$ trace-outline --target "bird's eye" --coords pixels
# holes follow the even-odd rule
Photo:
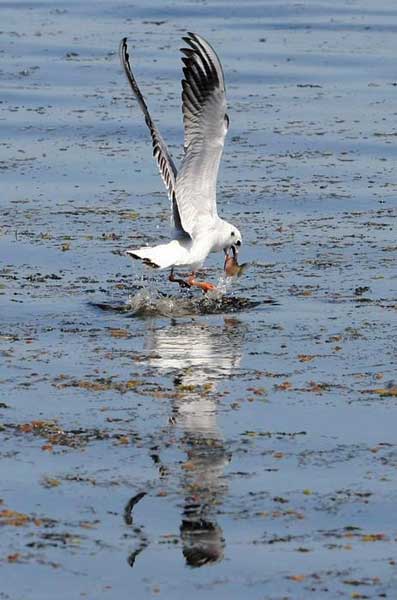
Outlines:
[[[235,232],[233,230],[231,233],[231,237],[234,237],[235,236]]]

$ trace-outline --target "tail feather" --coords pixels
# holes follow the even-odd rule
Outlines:
[[[143,247],[136,249],[128,249],[125,253],[135,259],[141,260],[144,264],[153,268],[164,269],[175,265],[184,261],[180,259],[186,255],[186,251],[177,240],[173,240],[172,242],[152,247]]]

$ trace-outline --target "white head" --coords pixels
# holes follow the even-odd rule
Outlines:
[[[222,220],[222,238],[221,247],[224,251],[227,256],[231,249],[235,258],[238,253],[240,247],[242,243],[242,237],[240,231],[234,226],[226,221]]]

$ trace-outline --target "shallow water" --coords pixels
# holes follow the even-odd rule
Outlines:
[[[0,168],[1,172],[0,277],[0,455],[1,599],[140,598],[375,598],[396,596],[396,364],[396,183],[395,178],[397,9],[392,1],[234,2],[110,2],[2,2],[0,36]],[[193,29],[208,38],[220,54],[225,69],[231,125],[220,176],[219,211],[243,232],[242,260],[250,264],[243,276],[233,281],[224,299],[209,301],[169,283],[165,274],[142,271],[123,254],[126,247],[167,238],[168,202],[152,160],[148,134],[118,64],[117,48],[120,37],[129,36],[138,81],[176,158],[181,152],[179,37]],[[222,274],[222,256],[210,256],[205,277],[217,283]]]

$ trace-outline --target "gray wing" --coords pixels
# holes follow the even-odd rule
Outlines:
[[[185,77],[182,83],[183,118],[185,133],[185,152],[182,164],[176,180],[176,199],[183,228],[193,238],[208,225],[217,216],[216,199],[216,185],[219,166],[229,122],[226,112],[225,83],[221,64],[214,50],[203,38],[192,32],[183,40],[191,47],[181,49],[184,55],[182,59],[184,64],[183,72]]]
[[[127,38],[123,38],[120,43],[119,51],[120,55],[120,59],[131,88],[145,117],[145,121],[151,133],[153,150],[153,155],[157,162],[160,173],[168,192],[172,205],[172,214],[174,226],[179,233],[187,234],[183,229],[176,199],[176,187],[177,171],[172,158],[164,141],[150,115],[145,101],[137,84],[130,65],[127,43]]]

